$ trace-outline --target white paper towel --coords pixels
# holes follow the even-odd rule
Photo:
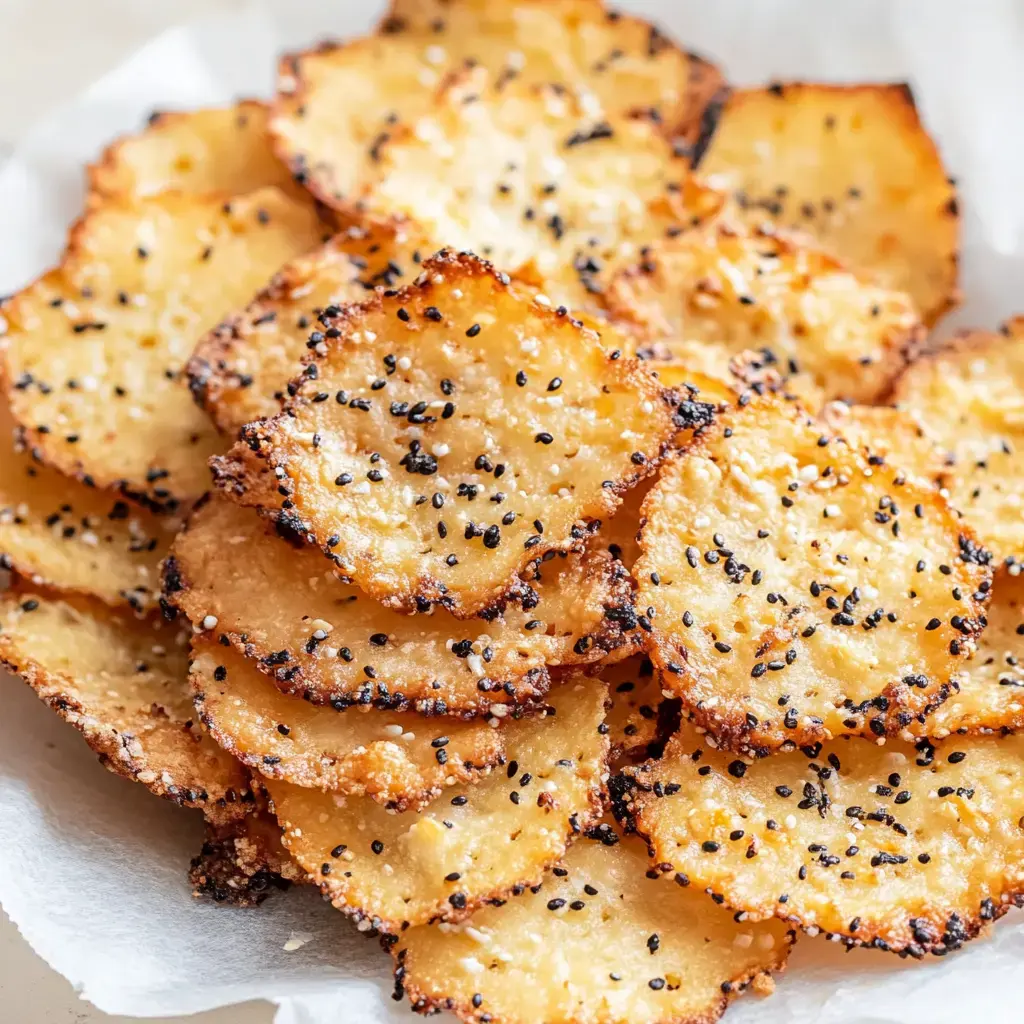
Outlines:
[[[182,1014],[259,997],[278,1002],[277,1024],[376,1024],[409,1017],[391,1004],[387,959],[308,889],[274,898],[258,911],[232,910],[191,900],[184,873],[202,838],[199,818],[156,800],[141,788],[104,773],[74,732],[47,711],[21,683],[0,676],[0,903],[36,950],[102,1010],[142,1016]],[[680,41],[720,63],[734,83],[755,83],[771,78],[910,81],[949,167],[960,183],[964,210],[963,309],[945,325],[992,326],[1024,307],[1024,46],[1024,8],[1012,0],[767,0],[637,0],[620,5],[656,18]],[[67,224],[82,208],[82,167],[113,135],[136,128],[151,109],[198,106],[269,92],[276,54],[329,34],[346,37],[371,26],[381,6],[348,0],[276,0],[167,32],[36,128],[0,171],[0,295],[20,287],[59,256]],[[744,999],[729,1014],[734,1024],[903,1024],[912,1017],[934,1024],[984,1018],[988,1024],[1021,1019],[1015,982],[1024,975],[1024,924],[1016,916],[948,960],[913,965],[876,952],[846,952],[819,940],[802,941],[772,1000]],[[292,953],[281,949],[293,931],[311,933],[313,940]]]

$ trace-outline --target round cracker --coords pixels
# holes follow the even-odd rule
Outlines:
[[[981,629],[991,576],[990,559],[935,487],[883,465],[878,466],[782,401],[766,396],[720,416],[673,464],[664,467],[643,508],[642,557],[634,567],[637,608],[648,616],[650,655],[696,720],[729,748],[763,753],[787,744],[812,744],[841,734],[891,735],[936,707],[956,688],[955,674],[972,651]]]
[[[689,368],[731,383],[730,362],[750,349],[782,379],[807,379],[827,397],[872,402],[887,391],[894,377],[923,341],[924,331],[913,303],[906,294],[865,281],[805,238],[720,221],[644,250],[641,262],[618,272],[607,289],[606,302],[613,315],[635,323],[647,339],[643,350],[658,358],[674,358]]]
[[[482,908],[463,924],[416,927],[401,934],[393,949],[396,961],[396,997],[405,992],[417,1013],[448,1009],[468,1024],[487,1020],[497,1024],[608,1024],[714,1022],[737,996],[751,986],[760,992],[772,991],[771,975],[783,970],[793,937],[780,922],[736,923],[701,892],[648,876],[643,845],[631,837],[621,841],[607,824],[573,846],[558,869],[548,873],[541,884],[497,908]]]
[[[42,700],[79,731],[107,769],[145,785],[151,792],[185,806],[198,807],[213,821],[227,821],[243,816],[251,798],[247,774],[239,763],[219,748],[199,726],[187,682],[187,634],[156,619],[136,617],[84,597],[48,595],[22,586],[0,594],[0,663],[30,684]]]
[[[916,957],[951,953],[1014,905],[1024,905],[1024,737],[953,737],[941,743],[888,741],[883,745],[855,738],[762,759],[753,763],[716,749],[688,729],[670,743],[663,760],[633,770],[617,784],[617,813],[631,819],[649,844],[655,869],[715,895],[747,921],[777,916],[851,946],[866,945]]]
[[[160,560],[165,556],[178,523],[174,518],[158,517],[121,499],[117,494],[84,486],[40,462],[20,439],[5,403],[0,399],[0,569],[13,569],[35,585],[58,586],[64,590],[90,594],[113,606],[129,606],[140,612],[153,606],[160,592]]]
[[[164,191],[203,194],[213,193],[235,195],[273,185],[308,203],[309,197],[295,185],[286,167],[274,156],[267,131],[269,107],[260,101],[245,98],[229,106],[188,111],[153,112],[139,133],[122,136],[105,148],[98,161],[86,168],[90,200],[95,203],[112,198],[151,196]]]
[[[590,524],[614,511],[622,493],[652,471],[676,433],[676,400],[636,363],[612,357],[563,307],[553,309],[520,290],[508,277],[474,256],[443,251],[428,261],[415,285],[323,316],[325,355],[315,355],[285,412],[247,429],[228,455],[213,460],[215,483],[237,501],[269,511],[291,532],[307,535],[363,590],[389,607],[409,611],[441,604],[462,619],[496,608],[523,591],[520,579],[548,551],[581,549]]]
[[[274,780],[266,781],[289,853],[318,883],[337,908],[358,920],[362,929],[392,933],[435,919],[455,920],[467,916],[475,907],[538,883],[545,869],[562,857],[573,838],[587,828],[600,814],[600,788],[607,750],[603,720],[606,689],[599,681],[576,675],[550,693],[551,711],[509,723],[506,730],[508,765],[472,786],[455,786],[420,812],[390,813],[372,799],[344,798]]]
[[[256,664],[281,690],[339,710],[354,705],[468,717],[479,715],[503,716],[520,706],[535,704],[551,685],[547,667],[595,663],[609,657],[625,657],[641,644],[628,573],[607,554],[597,551],[553,559],[543,564],[526,597],[487,620],[456,620],[442,608],[410,617],[390,610],[341,580],[313,547],[289,545],[266,520],[218,496],[199,508],[176,541],[164,571],[166,596],[197,626],[233,646]]]
[[[72,228],[61,265],[13,297],[3,310],[9,326],[0,355],[0,364],[12,413],[24,429],[26,441],[44,462],[89,484],[139,495],[164,510],[197,497],[209,487],[206,460],[222,444],[179,377],[196,339],[229,309],[242,305],[287,259],[315,245],[322,233],[314,212],[271,187],[232,200],[169,193],[131,201],[109,201],[90,211]]]
[[[767,220],[808,233],[854,268],[872,273],[882,286],[909,293],[929,325],[958,303],[959,206],[956,188],[946,171],[936,145],[921,122],[910,88],[904,84],[842,85],[798,82],[734,91],[728,102],[700,170],[716,185],[733,191],[740,214],[756,225]]]
[[[482,720],[429,723],[417,715],[357,707],[342,713],[281,694],[270,680],[240,654],[204,635],[193,638],[190,679],[198,716],[217,742],[244,764],[270,778],[280,778],[292,784],[359,796],[368,796],[392,809],[405,810],[423,807],[450,785],[473,781],[505,759],[504,732]]]
[[[895,383],[893,397],[899,407],[917,416],[930,436],[947,452],[952,465],[943,479],[952,503],[962,512],[984,542],[1002,559],[1024,560],[1024,472],[1020,453],[1024,450],[1024,317],[1009,321],[1000,332],[974,331],[957,335],[945,345],[913,362]]]

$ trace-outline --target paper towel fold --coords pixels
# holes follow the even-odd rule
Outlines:
[[[223,908],[192,900],[184,873],[202,838],[199,818],[156,800],[141,788],[104,773],[76,734],[48,712],[22,684],[0,676],[0,822],[0,902],[37,952],[98,1006],[110,1012],[143,1016],[182,1014],[261,997],[278,1002],[277,1024],[377,1024],[409,1017],[391,1004],[388,959],[309,889],[275,897],[257,912]],[[734,0],[640,0],[619,5],[655,18],[683,43],[722,64],[733,82],[753,83],[769,79],[908,80],[960,186],[964,209],[963,308],[943,329],[965,324],[991,326],[1024,307],[1024,117],[1024,20],[1015,0],[993,0],[969,5],[953,0]],[[136,128],[153,108],[183,108],[269,93],[277,53],[327,35],[355,35],[370,27],[381,5],[341,0],[282,0],[212,17],[162,35],[30,133],[0,173],[0,294],[15,291],[58,257],[67,225],[81,210],[83,167],[113,135]],[[992,933],[949,959],[914,966],[882,953],[843,950],[822,940],[803,940],[772,1000],[744,999],[729,1013],[734,1024],[903,1024],[912,1014],[933,1024],[983,1017],[991,1024],[1021,1017],[1012,981],[1024,971],[1024,924],[1014,914]],[[282,949],[293,932],[310,933],[313,939],[290,953]]]

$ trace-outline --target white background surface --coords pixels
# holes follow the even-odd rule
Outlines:
[[[1024,11],[1019,0],[829,0],[622,0],[622,5],[660,11],[680,39],[711,57],[721,57],[734,81],[759,81],[778,76],[844,79],[914,78],[927,117],[965,191],[964,283],[969,299],[960,321],[989,327],[1024,305],[1018,286],[1024,279],[1024,194],[1019,184],[1024,158]],[[49,842],[35,864],[9,863],[7,874],[47,880],[33,887],[8,884],[5,899],[21,921],[46,904],[51,959],[61,953],[65,974],[91,978],[95,992],[129,988],[133,977],[108,944],[116,938],[125,957],[148,969],[146,981],[163,999],[193,990],[178,961],[166,955],[166,933],[157,929],[181,910],[180,866],[165,847],[171,812],[137,788],[102,773],[27,692],[0,681],[0,727],[7,726],[0,759],[17,789],[31,757],[37,774],[9,803],[29,810],[21,822],[2,822],[9,852],[14,831]],[[1024,921],[1020,917],[946,962],[913,967],[881,954],[843,955],[821,943],[804,942],[771,1003],[743,1000],[729,1018],[737,1024],[758,1020],[810,1024],[905,1024],[910,1018],[945,1024],[971,1015],[994,1024],[1020,1021],[1016,989],[1024,972]],[[200,14],[243,8],[243,0],[0,0],[0,146],[16,142],[53,107],[70,98],[164,27]],[[70,987],[32,956],[10,926],[0,925],[0,1022],[6,1024],[96,1024],[113,1020],[74,1000]],[[332,929],[324,945],[301,951],[323,992],[342,998],[308,1017],[288,1015],[287,1021],[366,1022],[356,987],[338,981],[359,973],[352,959],[341,954]],[[135,906],[147,932],[116,933],[124,903],[95,897],[98,877],[116,894],[121,881],[136,881],[149,898],[162,893],[167,905]],[[188,908],[188,950],[211,966],[225,966],[238,933],[211,950],[212,918]],[[367,0],[266,0],[291,23],[298,8],[320,22],[367,10]],[[0,260],[39,229],[38,205],[6,209],[10,224],[0,219]],[[233,1008],[193,1019],[208,1024],[267,1024],[270,1008]],[[277,910],[260,917],[274,938],[255,976],[263,979],[280,962]],[[64,131],[49,158],[72,155],[75,132]],[[221,49],[207,56],[219,67],[246,56]],[[48,873],[60,856],[67,872],[50,886]],[[93,796],[108,817],[88,816]],[[41,185],[40,166],[29,164],[30,178]],[[98,913],[84,916],[91,896]],[[32,852],[17,846],[22,861]]]
[[[0,41],[4,55],[0,64],[0,161],[31,125],[50,109],[82,89],[150,37],[170,25],[206,11],[242,6],[229,0],[0,0]],[[137,1018],[110,1017],[78,998],[68,983],[34,954],[0,910],[0,1020],[8,1024],[113,1024]],[[266,1003],[225,1008],[188,1018],[191,1024],[269,1024],[274,1010]]]

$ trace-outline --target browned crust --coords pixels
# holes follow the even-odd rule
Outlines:
[[[602,490],[594,503],[595,507],[574,525],[569,538],[558,539],[545,535],[540,544],[521,556],[513,577],[471,602],[457,600],[437,579],[421,577],[417,587],[399,595],[365,581],[360,586],[387,607],[410,613],[436,604],[445,608],[457,618],[487,617],[499,614],[509,601],[520,599],[524,595],[522,579],[534,570],[548,551],[569,553],[583,551],[587,534],[597,528],[594,524],[613,515],[624,493],[656,470],[675,444],[674,432],[643,452],[644,462]],[[301,375],[287,389],[295,395],[279,415],[243,426],[238,442],[224,455],[211,457],[210,466],[215,486],[244,504],[255,505],[290,534],[319,545],[326,557],[337,564],[340,554],[324,542],[294,508],[281,508],[287,503],[281,492],[287,479],[287,460],[274,453],[280,425],[295,416],[297,410],[310,405],[308,377]],[[443,249],[423,263],[423,274],[412,284],[389,294],[389,300],[401,300],[429,292],[433,287],[433,273],[452,269],[465,276],[488,278],[505,293],[514,287],[510,277],[474,254]],[[678,420],[679,394],[661,387],[638,360],[608,359],[608,365],[624,384],[633,387],[640,395],[671,409]],[[533,303],[531,311],[556,331],[570,331],[581,338],[598,343],[600,337],[562,307],[552,308]],[[364,314],[382,310],[384,297],[380,292],[363,303],[346,306],[336,316],[324,319],[325,326],[339,328],[358,323]],[[312,353],[305,358],[306,365],[316,364],[318,357]],[[271,471],[283,470],[284,476],[270,481]]]
[[[66,691],[66,681],[57,673],[50,672],[31,659],[20,655],[8,636],[0,631],[0,666],[24,680],[36,693],[42,702],[81,734],[88,745],[99,757],[100,763],[110,771],[127,779],[145,785],[149,791],[178,805],[202,810],[210,822],[221,824],[235,821],[244,816],[253,799],[251,787],[228,788],[221,793],[213,793],[201,788],[181,787],[172,781],[166,781],[159,765],[153,766],[144,752],[140,755],[132,751],[135,735],[120,732],[115,728],[100,721],[75,697]],[[191,737],[190,722],[181,727],[182,735]],[[240,780],[248,778],[240,771]]]
[[[381,943],[392,953],[394,961],[394,989],[393,998],[397,1001],[407,996],[412,1011],[424,1016],[429,1016],[445,1011],[451,1012],[465,1024],[481,1024],[485,1016],[489,1024],[504,1024],[509,1019],[482,1012],[468,1003],[449,997],[442,999],[431,997],[407,978],[406,957],[407,949],[396,950],[394,938],[388,935]],[[787,943],[778,948],[770,967],[748,970],[726,982],[730,987],[706,1013],[700,1015],[664,1017],[648,1024],[715,1024],[723,1015],[731,1003],[753,985],[757,989],[759,983],[767,982],[785,972],[790,951],[796,940],[795,932],[787,932]]]
[[[700,701],[693,702],[684,689],[689,673],[689,653],[684,645],[673,643],[655,623],[644,635],[645,647],[669,687],[678,694],[689,717],[712,734],[720,745],[726,749],[756,757],[763,757],[780,748],[809,747],[834,738],[824,726],[814,724],[807,715],[801,716],[794,730],[764,729],[760,723],[752,726],[744,714],[717,714]],[[908,700],[915,696],[914,688],[902,681],[890,682],[869,706],[850,709],[849,718],[860,718],[860,726],[843,735],[860,735],[877,740],[879,736],[896,736],[915,720],[923,721],[959,688],[958,681],[952,679],[938,685],[931,681],[925,705]],[[993,557],[984,548],[971,527],[958,516],[938,489],[921,486],[921,505],[929,505],[947,522],[950,534],[957,534],[961,562],[990,567]],[[697,432],[678,458],[694,455],[710,458],[710,442],[729,426],[730,420],[754,401],[771,413],[772,409],[784,416],[806,418],[805,414],[773,396],[757,396],[717,417],[709,426]],[[965,617],[961,634],[967,642],[960,645],[957,657],[965,663],[985,626],[984,609],[991,595],[992,568],[986,576],[990,587],[975,592],[973,598],[979,615]],[[641,537],[650,519],[652,498],[649,494],[642,507]],[[836,440],[848,443],[837,434]]]
[[[895,928],[874,917],[859,915],[856,933],[824,930],[815,922],[806,923],[796,914],[787,913],[774,899],[767,900],[760,906],[741,905],[727,894],[707,885],[706,891],[718,902],[737,912],[750,915],[752,919],[763,920],[773,916],[849,948],[864,947],[896,953],[900,956],[920,959],[927,955],[944,956],[959,949],[967,942],[977,937],[993,922],[1000,919],[1013,907],[1024,907],[1024,889],[1001,893],[999,903],[990,898],[981,901],[977,912],[965,916],[955,911],[947,915],[928,908],[917,910],[902,908],[906,914],[898,929],[904,936],[903,940],[894,940]],[[617,776],[610,780],[609,787],[613,795],[613,812],[624,827],[647,842],[653,870],[668,872],[673,870],[669,853],[659,848],[642,828],[635,807],[636,793],[644,794],[639,799],[643,802],[654,787],[644,787],[638,776],[646,769],[641,766],[634,774]],[[691,877],[691,883],[701,884],[701,880]]]
[[[294,81],[295,87],[286,91],[279,84],[271,108],[268,130],[274,154],[291,172],[296,182],[305,188],[320,202],[346,216],[351,216],[355,206],[332,186],[330,168],[321,165],[311,169],[308,154],[294,149],[288,137],[276,128],[277,118],[299,116],[308,100],[310,84],[303,72],[303,59],[336,51],[378,45],[381,37],[401,34],[409,28],[395,12],[396,4],[393,0],[388,10],[378,23],[375,35],[343,42],[327,39],[305,49],[284,54],[279,58],[276,79],[278,83],[286,79]],[[654,24],[622,12],[609,10],[601,0],[587,0],[594,12],[619,25],[634,26],[647,30],[649,52],[653,56],[666,47],[674,48],[687,59],[688,79],[685,87],[686,103],[675,118],[661,124],[661,133],[679,142],[680,154],[687,157],[692,166],[697,165],[708,147],[724,111],[731,89],[720,69],[700,55],[680,48]],[[551,0],[509,0],[513,3],[542,7]],[[622,111],[632,115],[649,115],[650,111]]]
[[[921,151],[940,169],[943,165],[940,152],[934,140],[924,127],[912,88],[908,82],[843,84],[791,80],[771,82],[766,88],[736,89],[728,97],[727,104],[720,117],[720,121],[728,116],[728,107],[738,108],[755,101],[765,93],[783,100],[803,92],[828,93],[843,96],[860,93],[873,96],[883,95],[886,100],[889,118],[902,123],[908,135],[914,138]],[[931,308],[921,310],[922,318],[928,327],[932,327],[945,315],[960,305],[963,296],[958,281],[961,252],[960,215],[960,199],[955,180],[947,177],[950,193],[948,201],[942,211],[942,217],[954,223],[954,244],[948,256],[948,288],[940,303]]]
[[[261,797],[247,816],[239,821],[223,825],[207,823],[205,839],[198,855],[192,859],[188,875],[195,897],[211,899],[216,903],[240,907],[256,907],[276,891],[285,891],[291,884],[306,882],[306,875],[287,854],[280,842],[280,831],[275,820],[263,806]]]

